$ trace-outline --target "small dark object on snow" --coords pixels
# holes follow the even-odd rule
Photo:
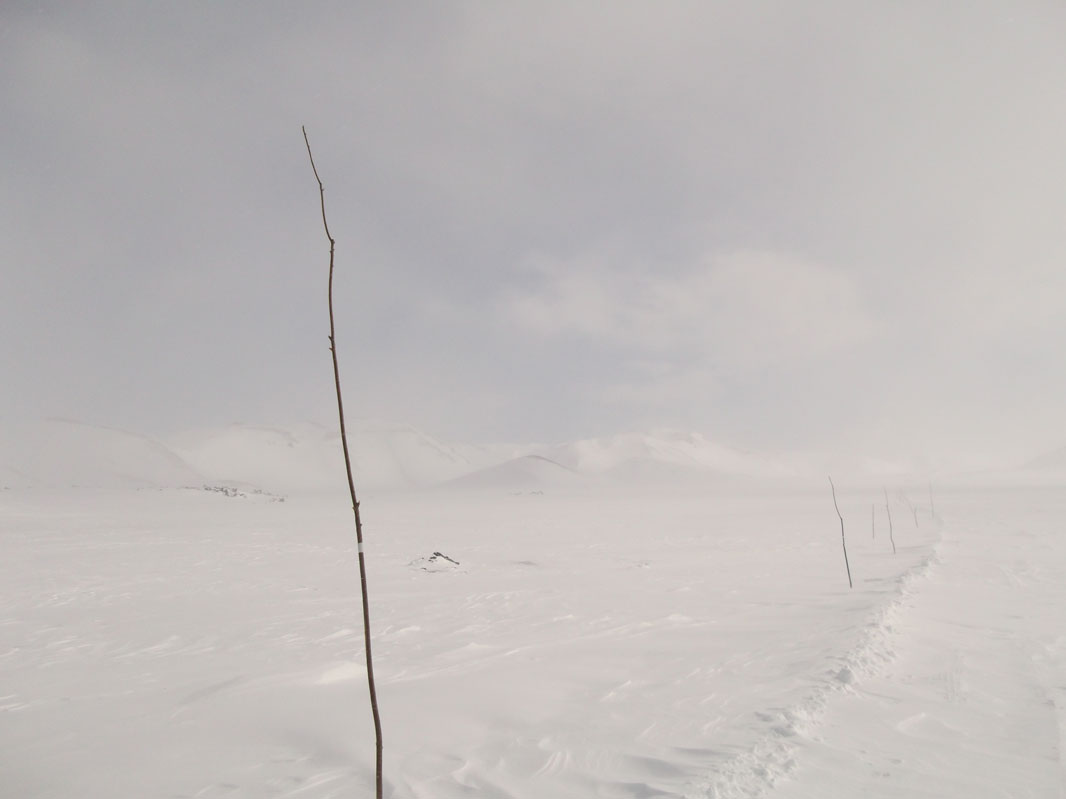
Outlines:
[[[459,562],[447,556],[440,552],[434,552],[428,560],[429,562],[433,562],[439,558],[446,560],[456,565],[459,565]]]

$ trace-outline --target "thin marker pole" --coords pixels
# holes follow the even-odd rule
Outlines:
[[[884,487],[886,513],[888,518],[890,538],[894,556],[896,553],[896,546],[894,541],[893,528],[890,506],[886,487]]]
[[[844,532],[844,521],[839,509],[835,492],[835,486],[830,475],[829,480],[831,486],[834,504],[838,516],[840,520],[842,543],[843,550],[849,584],[849,588],[853,588],[853,584],[848,559],[846,548],[846,544]]]
[[[330,245],[328,300],[330,328],[329,339],[333,368],[342,446],[348,485],[354,514],[358,549],[358,561],[361,585],[365,654],[368,683],[376,743],[376,799],[382,799],[382,771],[383,751],[382,732],[375,681],[372,656],[367,578],[363,548],[363,536],[359,503],[356,496],[346,430],[337,353],[335,343],[335,328],[333,302],[333,288],[335,241],[330,233],[326,217],[324,197],[324,186],[315,166],[305,127],[301,126],[312,168],[319,187],[323,226]]]

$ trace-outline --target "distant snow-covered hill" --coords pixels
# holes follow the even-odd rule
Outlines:
[[[108,488],[180,487],[223,484],[247,486],[275,492],[345,489],[346,481],[339,432],[312,423],[284,428],[236,424],[221,428],[193,431],[168,437],[165,442],[143,435],[102,426],[64,420],[49,420],[0,428],[0,488],[56,488],[79,487]],[[356,488],[383,490],[421,488],[446,481],[499,461],[491,450],[468,449],[482,456],[474,463],[463,453],[408,425],[356,421],[348,431]]]
[[[312,424],[283,428],[235,424],[219,429],[192,432],[173,437],[171,443],[176,452],[213,480],[250,484],[272,490],[344,489],[346,482],[339,431]],[[423,487],[456,477],[474,469],[470,461],[455,449],[408,425],[357,421],[348,428],[349,446],[357,488],[385,490]]]
[[[572,469],[540,455],[524,455],[492,466],[483,468],[446,482],[443,487],[482,490],[531,491],[541,491],[545,489],[579,485],[586,479],[583,475]]]
[[[177,487],[203,483],[203,475],[161,442],[144,435],[106,427],[65,420],[52,419],[0,430],[0,486],[25,488],[61,488],[78,487],[111,488]]]
[[[625,481],[665,481],[699,479],[727,476],[789,476],[796,473],[795,467],[781,460],[729,448],[711,441],[698,433],[670,430],[658,430],[648,433],[630,433],[579,441],[542,450],[540,454],[577,472]]]
[[[693,432],[670,430],[619,434],[549,446],[447,444],[409,425],[356,419],[348,430],[356,488],[376,491],[416,489],[434,486],[516,491],[532,491],[583,484],[671,485],[782,480],[824,480],[827,472],[857,480],[895,479],[929,471],[916,460],[891,461],[810,453],[760,453],[730,448]],[[308,423],[286,427],[237,424],[169,436],[164,442],[136,433],[76,422],[53,420],[0,431],[0,487],[176,487],[207,484],[243,485],[272,492],[344,490],[346,485],[339,432],[334,428]],[[1065,448],[1031,462],[1030,469],[1066,472]]]
[[[1043,454],[1026,463],[1024,469],[1034,471],[1057,472],[1066,473],[1066,447],[1061,447],[1057,449]]]

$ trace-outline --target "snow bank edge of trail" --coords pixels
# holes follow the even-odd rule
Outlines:
[[[916,589],[916,583],[931,576],[940,560],[940,548],[943,541],[943,522],[939,522],[935,538],[922,558],[895,578],[896,585],[887,601],[882,603],[867,617],[857,643],[829,664],[820,680],[803,699],[787,708],[770,710],[764,714],[770,729],[745,751],[733,757],[684,792],[685,799],[748,799],[765,795],[782,778],[794,771],[804,738],[810,739],[816,732],[830,700],[880,673],[895,657],[892,640],[899,611]]]

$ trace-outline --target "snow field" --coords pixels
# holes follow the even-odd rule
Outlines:
[[[933,559],[938,527],[897,520],[898,556],[891,556],[886,535],[869,538],[869,492],[840,493],[849,539],[855,590],[848,590],[835,514],[827,491],[739,495],[601,490],[587,493],[508,494],[439,492],[364,498],[376,665],[384,724],[388,793],[395,797],[753,796],[768,792],[798,768],[829,707],[892,662],[894,617]],[[367,706],[351,514],[342,495],[291,497],[285,503],[199,491],[5,492],[1,530],[5,552],[0,637],[5,791],[20,797],[358,796],[372,781],[373,739]],[[426,570],[436,551],[457,561]]]

